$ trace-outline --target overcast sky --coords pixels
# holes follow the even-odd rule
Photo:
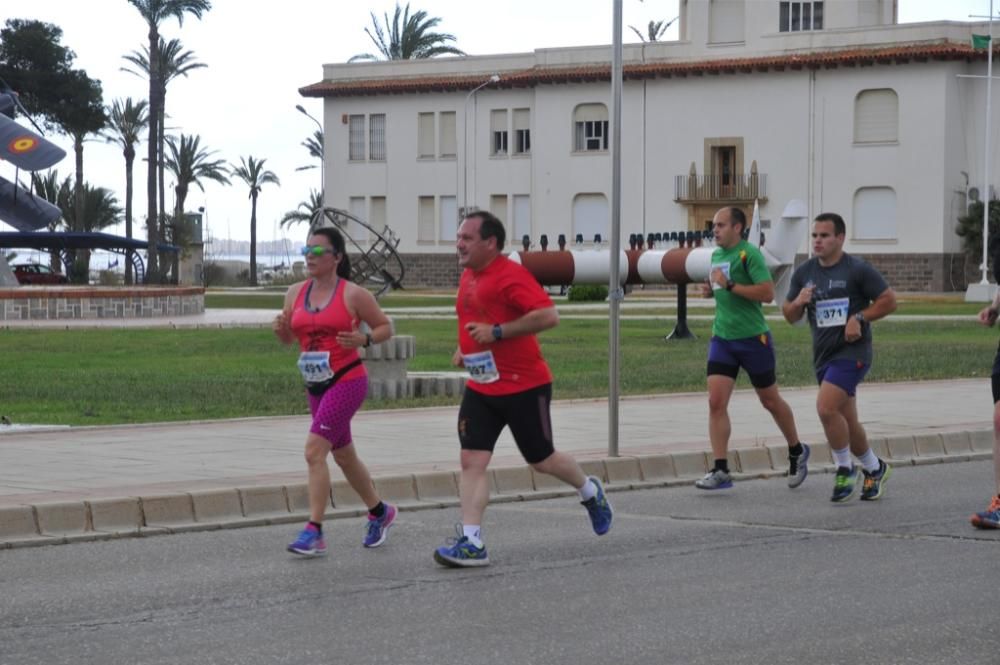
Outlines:
[[[203,145],[217,152],[216,157],[238,165],[240,156],[254,155],[279,176],[282,186],[266,185],[258,201],[258,237],[263,241],[286,236],[297,242],[304,229],[278,230],[276,221],[306,198],[310,187],[319,188],[319,169],[296,172],[295,168],[315,163],[301,144],[317,127],[294,108],[300,103],[317,119],[321,118],[321,100],[301,98],[297,88],[321,80],[323,63],[342,62],[356,54],[376,51],[363,29],[370,24],[369,11],[393,12],[393,1],[295,0],[267,3],[256,0],[212,0],[212,10],[200,21],[189,17],[181,27],[173,19],[160,26],[163,37],[177,38],[207,66],[171,83],[167,96],[168,129],[201,136]],[[538,48],[611,43],[612,2],[605,0],[414,0],[411,6],[443,19],[439,30],[457,35],[457,46],[472,55],[531,51]],[[146,99],[149,83],[119,69],[127,64],[121,57],[147,44],[147,27],[136,10],[125,0],[34,0],[16,3],[6,0],[4,13],[9,17],[43,20],[63,28],[62,43],[76,53],[75,65],[102,82],[106,105],[118,98]],[[205,206],[211,236],[249,239],[250,204],[243,184],[225,187],[209,181],[204,194],[195,187],[186,199],[189,211]],[[84,178],[92,184],[113,189],[124,204],[124,159],[116,146],[93,140],[84,147]],[[899,21],[968,20],[970,14],[986,15],[990,0],[899,0]],[[624,25],[645,26],[650,20],[671,19],[677,15],[677,0],[623,0]],[[145,163],[137,160],[134,211],[140,230],[145,210]],[[56,166],[61,178],[73,173],[72,146],[64,137],[49,136],[70,154]],[[0,164],[0,175],[12,179],[11,165]],[[167,173],[167,207],[171,207],[172,187]],[[625,27],[625,43],[637,41],[635,35]],[[676,23],[663,39],[676,39]],[[124,234],[124,225],[108,231]]]

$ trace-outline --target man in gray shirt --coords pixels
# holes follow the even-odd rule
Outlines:
[[[876,456],[869,446],[865,430],[859,421],[856,402],[856,389],[870,368],[872,360],[872,341],[871,322],[886,316],[896,309],[895,295],[880,273],[866,262],[843,251],[847,228],[841,215],[825,212],[815,218],[812,232],[813,256],[794,271],[782,312],[789,323],[795,323],[807,314],[813,338],[814,366],[820,387],[817,399],[817,410],[838,468],[831,501],[845,502],[854,495],[860,476],[864,477],[861,500],[875,501],[883,495],[892,468]],[[851,452],[858,458],[861,468],[851,462]]]

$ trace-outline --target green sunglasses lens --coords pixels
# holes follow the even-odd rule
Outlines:
[[[305,246],[301,248],[301,253],[303,256],[307,256],[311,254],[318,257],[324,255],[328,250],[321,246]]]

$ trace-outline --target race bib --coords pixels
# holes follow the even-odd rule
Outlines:
[[[816,323],[818,328],[843,326],[847,323],[848,314],[849,298],[837,298],[817,301],[815,308]]]
[[[723,271],[726,280],[730,279],[730,262],[723,262],[719,263],[711,263],[710,274],[717,268]],[[718,284],[714,281],[710,281],[712,290],[717,290],[723,287]]]
[[[486,384],[499,380],[500,376],[492,352],[488,350],[482,352],[470,354],[463,354],[463,363],[469,374],[471,380],[477,383]]]
[[[332,379],[334,373],[330,365],[329,356],[329,352],[301,352],[297,365],[306,383],[320,383]]]

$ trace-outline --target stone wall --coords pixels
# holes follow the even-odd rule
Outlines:
[[[200,314],[204,312],[204,288],[200,287],[57,287],[23,286],[0,289],[0,320],[90,319],[127,318],[145,318]]]
[[[857,255],[867,261],[883,274],[890,286],[897,292],[964,292],[970,282],[978,282],[981,277],[978,262],[972,260],[962,253],[934,254],[867,254],[857,253]],[[806,255],[801,254],[796,257],[796,266],[806,259]]]
[[[442,254],[400,254],[405,270],[403,281],[404,288],[442,288],[457,289],[461,271],[455,251]]]

